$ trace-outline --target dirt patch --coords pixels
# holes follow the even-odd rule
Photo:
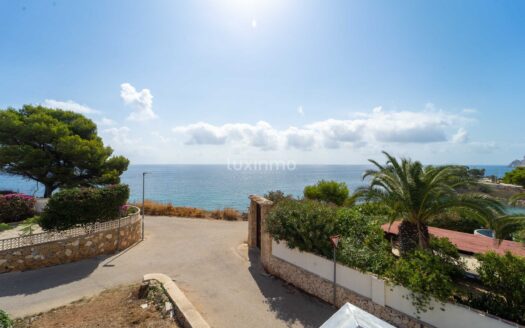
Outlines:
[[[179,327],[174,320],[168,317],[164,317],[157,309],[154,301],[146,299],[139,299],[139,285],[134,285],[108,290],[103,292],[97,296],[89,299],[84,299],[48,312],[18,320],[15,323],[14,328],[53,328],[57,327],[84,328],[92,328],[96,327],[105,328],[113,327],[160,328],[175,328]],[[140,306],[145,304],[148,304],[147,309]]]

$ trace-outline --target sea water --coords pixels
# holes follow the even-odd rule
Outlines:
[[[146,172],[145,179],[145,195],[147,199],[163,202],[170,202],[178,206],[191,206],[210,210],[220,208],[231,207],[245,212],[249,203],[248,196],[252,194],[263,194],[271,190],[280,190],[288,194],[298,196],[302,195],[304,187],[323,179],[345,182],[352,191],[367,184],[363,179],[363,172],[372,167],[365,165],[322,165],[260,166],[250,165],[237,167],[228,165],[130,165],[129,169],[121,177],[122,182],[130,186],[131,193],[130,201],[140,201],[142,197],[142,186],[143,172]],[[11,176],[0,175],[0,190],[6,189],[37,196],[43,196],[43,186],[33,181]],[[502,176],[512,168],[505,166],[494,166],[472,165],[469,167],[485,168],[487,175]]]

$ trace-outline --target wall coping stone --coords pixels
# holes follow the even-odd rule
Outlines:
[[[168,296],[176,308],[181,314],[184,320],[183,325],[188,328],[210,328],[209,324],[204,319],[185,295],[171,278],[164,274],[156,273],[144,274],[143,281],[155,280],[161,283]]]
[[[261,196],[257,195],[250,195],[249,198],[253,201],[260,205],[270,206],[273,205],[273,202]]]

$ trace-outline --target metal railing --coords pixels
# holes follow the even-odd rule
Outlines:
[[[88,226],[69,229],[58,232],[44,232],[35,234],[16,237],[5,239],[0,239],[0,251],[1,251],[42,244],[54,241],[65,240],[81,236],[86,236],[113,229],[121,228],[136,222],[140,220],[139,212],[137,212],[126,216],[126,217],[110,221],[102,222],[98,222]]]

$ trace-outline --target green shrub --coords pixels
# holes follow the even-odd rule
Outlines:
[[[332,249],[329,237],[337,233],[338,223],[337,225],[336,207],[328,204],[310,200],[305,200],[299,201],[286,199],[277,203],[272,209],[267,219],[267,227],[268,231],[276,241],[285,241],[290,248],[297,248],[302,251],[306,251],[327,257],[332,257]]]
[[[0,223],[0,232],[12,229],[13,227],[10,225],[6,223]]]
[[[347,186],[344,182],[339,183],[335,181],[330,181],[320,180],[316,185],[306,186],[304,189],[304,197],[311,200],[315,200],[327,202],[335,204],[340,206],[344,205],[349,196],[349,190]]]
[[[512,170],[512,171],[505,173],[504,177],[503,178],[503,182],[511,184],[519,185],[523,187],[525,187],[525,167],[517,167]]]
[[[286,195],[283,191],[279,190],[274,190],[276,191],[270,191],[262,196],[265,198],[273,202],[274,204],[282,200],[287,199],[293,199],[293,196],[290,194]]]
[[[384,237],[384,233],[378,222],[354,208],[349,209],[342,208],[337,210],[337,226],[336,231],[341,234],[342,238],[340,244],[338,254],[338,260],[342,263],[350,267],[356,268],[361,271],[368,272],[372,272],[381,275],[390,267],[395,259],[392,253],[390,243]]]
[[[0,311],[0,328],[9,328],[13,327],[13,322],[5,311],[1,310]]]
[[[32,235],[37,227],[40,226],[41,218],[40,216],[35,216],[25,220],[20,224],[21,230],[21,235]]]
[[[127,185],[114,185],[101,188],[80,188],[64,189],[54,194],[50,199],[44,211],[41,216],[41,225],[44,230],[63,230],[77,226],[84,226],[92,224],[96,222],[103,222],[119,218],[120,214],[121,206],[125,204],[129,196],[129,189]]]
[[[478,273],[484,287],[488,289],[490,293],[485,293],[473,298],[469,305],[474,306],[493,314],[516,322],[521,324],[525,324],[525,258],[513,255],[509,252],[502,256],[493,252],[489,252],[485,254],[480,254],[476,256],[481,265],[478,269]]]
[[[390,222],[391,218],[393,214],[392,210],[382,202],[367,202],[354,205],[353,208],[362,214],[377,222],[378,223],[382,224]]]
[[[355,209],[349,208],[338,208],[330,204],[309,200],[291,200],[287,199],[279,202],[272,209],[267,220],[267,229],[276,241],[285,241],[289,247],[317,254],[332,259],[333,251],[330,241],[330,236],[337,234],[342,236],[338,252],[338,261],[344,264],[362,271],[368,271],[381,274],[389,267],[394,259],[391,252],[391,247],[378,223],[372,220]]]
[[[411,291],[411,297],[412,303],[416,308],[418,313],[427,311],[427,309],[434,309],[429,305],[432,297],[443,303],[452,299],[458,288],[455,280],[463,275],[465,267],[461,260],[458,252],[454,245],[449,242],[447,238],[430,238],[430,250],[418,249],[404,257],[398,259],[386,274],[391,281],[407,288]]]
[[[33,216],[34,212],[35,198],[27,195],[15,193],[13,194],[8,194],[0,195],[0,221],[5,223],[21,221],[29,217]]]

